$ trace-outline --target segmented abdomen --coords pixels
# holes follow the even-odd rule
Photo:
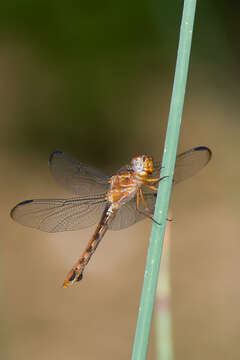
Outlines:
[[[70,285],[81,280],[83,276],[83,272],[91,257],[95,251],[103,237],[108,227],[109,222],[113,219],[116,214],[115,212],[110,211],[110,205],[108,202],[98,225],[95,231],[81,257],[76,263],[68,274],[63,284],[63,287],[66,288]]]

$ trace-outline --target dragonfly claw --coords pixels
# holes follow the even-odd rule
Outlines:
[[[158,222],[153,218],[152,217],[152,221],[158,225],[161,226],[162,224]]]

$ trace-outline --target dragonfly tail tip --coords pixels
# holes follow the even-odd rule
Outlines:
[[[64,288],[68,288],[70,283],[68,280],[65,280],[62,286]]]

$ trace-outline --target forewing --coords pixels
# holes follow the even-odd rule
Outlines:
[[[205,167],[210,160],[212,155],[211,151],[208,147],[201,146],[189,150],[181,154],[177,155],[175,168],[174,175],[174,184],[178,183],[193,176],[204,167]],[[161,162],[154,163],[154,170],[153,177],[159,177]]]
[[[62,186],[67,189],[70,193],[79,195],[84,196],[95,194],[100,194],[106,192],[108,187],[108,183],[109,177],[105,173],[100,170],[96,168],[82,163],[72,157],[66,153],[62,151],[57,150],[50,155],[49,162],[49,166],[52,173],[56,181]]]
[[[23,225],[43,231],[48,232],[53,232],[72,231],[82,229],[90,226],[98,222],[104,209],[105,205],[104,194],[96,197],[90,198],[55,199],[38,199],[23,201],[14,207],[11,212],[12,219]]]

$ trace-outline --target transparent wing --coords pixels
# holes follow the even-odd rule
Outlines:
[[[23,201],[14,207],[11,212],[12,219],[23,225],[47,232],[53,232],[72,231],[82,229],[90,226],[98,222],[104,209],[106,201],[104,200],[105,193],[97,196],[92,197],[65,199],[38,199]]]
[[[136,211],[136,197],[135,197],[125,204],[119,209],[117,214],[109,226],[110,231],[111,230],[119,230],[127,228],[140,221],[147,218],[145,216]],[[144,198],[148,209],[152,211],[154,211],[156,199],[156,194],[152,193],[144,193]],[[142,210],[144,209],[141,201],[140,203],[140,207]]]
[[[174,175],[174,184],[178,183],[193,176],[205,166],[210,161],[212,154],[211,150],[208,147],[200,146],[189,150],[181,154],[177,155],[175,168]],[[156,162],[154,165],[154,169],[153,177],[158,177],[160,172],[161,162]]]
[[[75,194],[82,196],[85,196],[93,194],[100,194],[106,192],[108,187],[108,183],[109,177],[105,173],[98,169],[94,167],[89,166],[80,162],[72,157],[66,153],[62,151],[57,150],[50,155],[49,162],[49,166],[53,176],[58,183],[69,191],[70,193]]]

